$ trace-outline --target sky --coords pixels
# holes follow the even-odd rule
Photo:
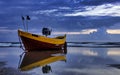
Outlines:
[[[72,35],[79,35],[79,37],[76,37],[70,38],[68,37],[68,41],[72,41],[70,39],[73,41],[74,38],[78,39],[80,41],[104,41],[115,41],[119,42],[120,41],[119,37],[120,37],[120,0],[0,0],[0,41],[18,41],[17,34],[17,29],[24,29],[23,27],[23,23],[21,17],[22,16],[27,17],[25,16],[29,15],[31,19],[28,23],[29,27],[28,25],[29,32],[38,33],[40,33],[42,28],[44,27],[48,27],[52,29],[54,35],[55,34],[68,34],[68,36]],[[26,19],[24,23],[26,24]]]

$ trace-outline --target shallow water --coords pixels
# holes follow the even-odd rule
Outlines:
[[[51,66],[52,70],[53,71],[46,74],[50,75],[120,75],[120,57],[120,49],[118,48],[112,48],[106,47],[108,48],[99,47],[95,48],[83,47],[67,47],[67,54],[65,55],[66,57],[66,61],[56,61],[48,64]],[[21,48],[17,47],[10,47],[8,48],[0,48],[0,75],[5,75],[4,71],[1,70],[5,69],[8,75],[11,75],[13,71],[14,73],[14,74],[25,75],[27,74],[32,75],[43,75],[42,69],[41,67],[37,67],[26,71],[20,71],[18,68],[19,64],[20,56],[24,51]],[[24,59],[24,56],[23,57]]]

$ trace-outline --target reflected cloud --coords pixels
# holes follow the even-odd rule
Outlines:
[[[29,73],[24,73],[14,68],[10,67],[1,67],[0,65],[0,75],[33,75]],[[1,61],[0,64],[1,66]]]
[[[0,61],[0,75],[31,75],[33,74],[25,73],[24,73],[17,69],[12,67],[6,67],[6,62],[2,61]]]
[[[20,53],[13,52],[7,53],[9,52],[0,52],[0,56],[6,56],[4,57],[8,56],[13,55],[18,55]]]
[[[72,57],[68,59],[73,60],[71,62],[75,61],[76,59],[76,63],[80,64],[79,63],[82,65],[80,66],[84,65],[87,66],[85,65],[90,66],[91,63],[91,66],[99,64],[103,64],[101,65],[105,64],[110,63],[116,63],[115,59],[111,58],[110,59],[108,55],[107,54],[107,53],[109,49],[105,48],[80,48],[82,49],[76,48],[71,48],[73,49],[69,49],[69,54],[70,52],[71,56]],[[77,56],[79,58],[74,58]],[[76,55],[74,56],[71,55]],[[76,66],[75,64],[74,66]]]
[[[56,51],[58,50],[50,51],[38,51],[28,52],[24,55],[21,63],[23,63],[24,58],[26,62],[24,65],[26,65],[28,69],[28,65],[29,67],[29,68],[26,72],[30,74],[36,75],[37,74],[43,75],[42,71],[39,70],[42,70],[42,67],[46,68],[46,65],[44,64],[49,63],[47,66],[47,68],[48,70],[51,65],[52,72],[49,73],[49,75],[66,75],[75,75],[73,74],[82,75],[114,75],[119,75],[120,71],[117,69],[112,67],[114,67],[114,66],[119,68],[119,65],[113,65],[117,63],[119,64],[119,62],[115,60],[115,58],[110,57],[112,56],[107,55],[107,51],[119,51],[119,48],[88,48],[72,47],[68,47],[68,51],[67,56],[64,52],[66,51]],[[7,57],[11,63],[14,64],[9,66],[17,65],[15,61],[17,59],[13,57],[17,56],[17,58],[19,54],[17,52],[19,51],[15,50],[16,55],[12,57],[11,56],[13,52],[9,53],[10,54],[9,59],[7,55]],[[7,72],[7,73],[12,72],[11,70],[15,69],[13,68],[5,68],[4,70],[8,71]],[[29,59],[25,59],[26,55],[28,58]],[[15,70],[13,71],[15,72],[19,70]],[[43,66],[41,66],[41,61],[42,63]],[[49,71],[45,71],[43,72],[47,72]],[[116,59],[119,60],[119,58]],[[14,63],[12,62],[13,60],[14,62]],[[22,71],[19,72],[22,73]],[[0,64],[1,66],[1,61]],[[30,64],[25,64],[28,63]],[[111,66],[108,65],[110,64]],[[1,67],[0,70],[1,72]],[[68,61],[65,61],[66,60]],[[61,62],[58,62],[59,61]],[[31,63],[32,62],[34,63]]]
[[[108,50],[107,55],[112,56],[120,56],[120,51],[118,50],[113,50],[115,49],[111,50]]]
[[[91,50],[85,50],[87,49],[83,50],[69,50],[69,53],[76,54],[80,54],[90,56],[97,56],[98,54],[98,53]]]
[[[119,70],[115,69],[107,68],[103,67],[105,68],[87,68],[83,69],[75,68],[70,68],[64,69],[64,71],[60,74],[64,75],[70,73],[69,75],[77,74],[78,75],[114,75],[112,74],[117,75],[119,75]]]

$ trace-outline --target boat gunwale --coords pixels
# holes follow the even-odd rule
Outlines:
[[[53,38],[47,37],[40,35],[34,34],[27,32],[21,31],[23,30],[18,30],[18,34],[21,38],[21,36],[25,37],[39,41],[45,42],[48,43],[57,44],[61,44],[65,43],[66,39],[66,34],[63,36],[57,36],[59,37],[63,37],[63,39],[60,39],[56,37]],[[44,40],[43,41],[43,39],[44,39]]]

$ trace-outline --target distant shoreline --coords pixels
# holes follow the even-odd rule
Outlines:
[[[119,48],[120,46],[120,42],[67,42],[67,47],[81,47],[94,48],[100,48],[98,47],[105,48]],[[4,48],[13,47],[21,47],[20,42],[0,42],[0,48]]]

